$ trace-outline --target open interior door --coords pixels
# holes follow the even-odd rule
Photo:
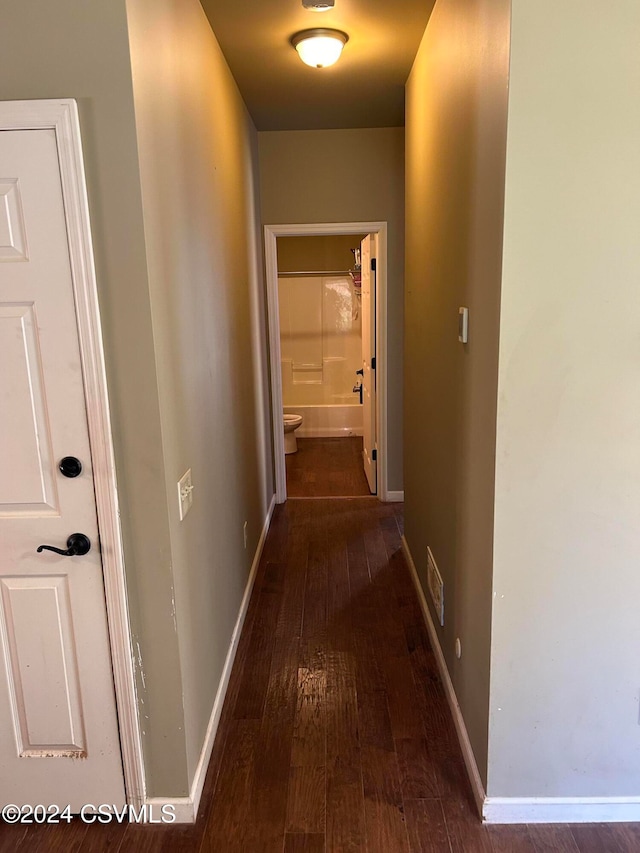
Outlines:
[[[363,374],[362,379],[363,419],[363,461],[365,474],[372,494],[377,493],[376,404],[376,350],[376,310],[376,238],[372,235],[367,235],[361,243],[361,305],[362,327],[362,362]]]

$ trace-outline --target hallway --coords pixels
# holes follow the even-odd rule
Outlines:
[[[202,840],[201,853],[304,853],[347,851],[433,853],[629,853],[640,849],[640,829],[637,825],[483,826],[478,818],[448,706],[415,591],[400,548],[402,505],[356,500],[290,500],[276,509],[241,639],[207,782],[216,789],[212,801],[201,808],[200,827],[191,831]]]
[[[477,817],[456,736],[414,588],[400,549],[402,504],[383,504],[369,499],[327,500],[292,500],[276,508],[237,653],[196,824],[191,826],[85,825],[76,819],[68,826],[0,826],[0,853],[60,850],[79,853],[164,851],[175,853],[334,853],[345,850],[378,853],[631,853],[640,849],[640,825],[633,824],[483,827]]]

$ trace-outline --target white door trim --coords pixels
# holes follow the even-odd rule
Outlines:
[[[278,300],[277,237],[364,234],[378,234],[378,249],[376,289],[376,436],[378,475],[378,498],[382,501],[388,501],[387,474],[387,229],[387,222],[373,222],[323,223],[279,225],[265,225],[264,229],[271,386],[273,443],[276,485],[276,502],[281,503],[286,500],[286,474],[282,420],[282,381],[280,363],[280,337]]]
[[[62,186],[85,394],[103,568],[107,613],[125,785],[129,803],[139,807],[145,800],[145,778],[130,639],[130,627],[114,456],[97,290],[77,104],[73,99],[41,100],[0,102],[0,130],[50,129],[55,132]]]

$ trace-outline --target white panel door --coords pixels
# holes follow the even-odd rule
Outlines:
[[[125,796],[111,665],[91,461],[66,227],[54,130],[0,130],[0,803],[69,805],[76,810],[85,803],[124,805]],[[41,543],[64,549],[70,534],[85,533],[92,545],[85,556],[62,556],[49,550],[35,551]],[[77,477],[64,477],[58,466],[63,457],[77,457],[83,469]]]
[[[374,364],[376,339],[375,322],[375,272],[372,268],[372,260],[376,257],[372,252],[374,238],[368,234],[361,243],[361,305],[362,315],[363,419],[363,465],[371,493],[375,494],[377,490],[377,465],[375,457],[376,443],[376,410],[375,397],[376,393]]]

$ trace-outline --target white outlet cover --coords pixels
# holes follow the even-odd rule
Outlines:
[[[191,508],[193,501],[193,494],[192,473],[189,468],[177,483],[178,493],[179,515],[181,522],[185,517]]]

